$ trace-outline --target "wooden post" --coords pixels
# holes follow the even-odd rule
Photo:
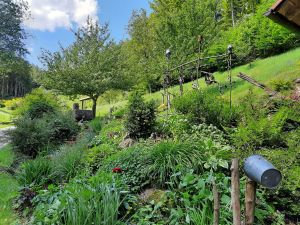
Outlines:
[[[253,225],[254,223],[255,204],[256,200],[256,189],[257,185],[256,182],[248,178],[247,180],[245,198],[245,225]]]
[[[213,190],[214,206],[214,220],[213,225],[219,225],[220,209],[220,198],[217,187],[214,181],[213,186]]]
[[[167,105],[168,111],[170,111],[171,105],[170,93],[169,92],[167,88]]]
[[[232,201],[233,217],[233,225],[241,225],[241,219],[240,200],[240,189],[239,170],[239,160],[238,158],[234,158],[232,161],[231,170],[231,189],[232,187],[231,194]]]

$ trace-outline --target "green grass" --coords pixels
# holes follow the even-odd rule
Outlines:
[[[9,167],[13,162],[15,156],[11,149],[11,146],[9,145],[7,145],[1,149],[0,150],[0,167]]]
[[[8,225],[15,224],[18,218],[12,208],[12,200],[16,197],[18,196],[18,191],[19,187],[18,183],[14,177],[8,174],[4,173],[0,173],[0,224],[3,225]],[[10,145],[8,145],[0,149],[0,167],[9,167],[12,163],[14,159],[14,155],[13,153]]]
[[[271,83],[275,80],[284,80],[291,81],[297,78],[300,78],[300,47],[291,51],[284,53],[280,55],[271,57],[264,59],[259,59],[249,64],[237,67],[232,70],[232,75],[234,83],[232,94],[234,103],[237,104],[240,98],[246,95],[249,89],[253,87],[253,92],[262,95],[266,93],[264,91],[237,77],[240,71],[260,82],[272,88]],[[222,85],[228,84],[228,72],[226,71],[224,72],[216,72],[214,75],[216,80]],[[101,116],[107,114],[108,114],[110,106],[107,104],[98,104],[97,111],[97,115]],[[155,100],[162,101],[162,97],[160,91],[153,93],[144,95],[145,100]],[[170,88],[170,92],[178,96],[179,94],[179,86],[175,86]],[[184,90],[185,92],[192,89],[192,82],[184,83]],[[205,82],[203,78],[199,82],[201,89],[205,89],[208,87]],[[127,101],[121,101],[114,104],[117,107],[124,107],[127,103]],[[229,90],[225,88],[223,98],[229,99]],[[218,88],[215,86],[216,90]]]
[[[12,208],[12,199],[18,196],[18,184],[16,180],[11,176],[7,174],[1,173],[0,174],[0,224],[3,225],[9,225],[14,224],[15,220],[16,221],[17,217]]]
[[[0,129],[3,128],[9,127],[12,126],[12,120],[11,111],[4,108],[1,108],[0,111]]]

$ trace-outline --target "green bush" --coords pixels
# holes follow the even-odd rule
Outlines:
[[[77,123],[75,121],[72,112],[58,112],[54,114],[48,114],[44,116],[42,120],[45,120],[48,124],[49,128],[51,131],[51,135],[49,138],[53,143],[58,144],[59,144],[75,136],[79,131],[79,127]]]
[[[178,183],[176,173],[182,170],[193,169],[196,173],[201,173],[205,170],[211,168],[215,170],[218,169],[216,163],[227,167],[227,162],[223,159],[227,159],[229,153],[229,149],[216,145],[210,141],[196,141],[192,141],[178,142],[168,141],[155,144],[151,143],[147,145],[138,145],[127,150],[116,154],[104,161],[100,170],[111,170],[115,167],[120,167],[124,172],[123,176],[125,183],[129,185],[133,191],[137,191],[150,184],[150,183],[160,187],[164,187],[168,186],[168,182],[172,180],[173,182]]]
[[[145,138],[149,137],[154,130],[155,126],[155,109],[154,102],[145,103],[141,94],[137,92],[133,92],[129,98],[129,102],[127,116],[125,124],[125,127],[128,133],[131,138]]]
[[[4,108],[5,106],[5,104],[1,99],[0,104],[0,108]]]
[[[93,171],[97,171],[102,164],[104,160],[116,152],[116,151],[113,146],[112,146],[109,144],[101,144],[101,145],[94,147],[88,150],[87,155],[87,161],[92,170]]]
[[[108,225],[114,225],[118,223],[118,210],[121,204],[120,194],[114,183],[112,184],[102,183],[92,184],[87,180],[77,180],[67,184],[64,188],[60,189],[49,187],[49,191],[42,193],[33,199],[33,201],[36,207],[32,217],[33,224],[55,224],[78,225],[103,224]]]
[[[22,153],[30,156],[35,157],[41,152],[61,143],[74,136],[79,132],[79,128],[70,113],[57,112],[53,114],[46,114],[41,118],[32,119],[29,115],[25,115],[21,117],[15,121],[16,129],[10,131],[11,140],[13,145]]]
[[[22,98],[13,98],[9,100],[4,100],[2,103],[5,105],[2,107],[5,107],[10,110],[15,110],[19,108],[22,103]]]
[[[274,0],[266,0],[261,2],[254,14],[250,16],[248,15],[233,27],[231,27],[225,31],[219,33],[210,46],[208,51],[210,55],[223,54],[229,43],[234,46],[234,52],[237,56],[238,63],[240,64],[248,62],[259,57],[265,57],[281,53],[295,47],[300,44],[295,44],[295,40],[297,40],[297,36],[295,34],[284,27],[264,17],[264,13],[274,4]],[[226,68],[226,64],[223,62],[220,63]]]
[[[223,127],[235,125],[238,119],[238,115],[235,108],[230,109],[229,103],[225,101],[220,99],[216,94],[209,91],[204,92],[202,91],[192,91],[187,93],[180,97],[176,98],[173,102],[174,107],[176,111],[185,114],[189,114],[192,116],[193,122],[198,123],[205,123],[209,125],[211,124],[215,126],[220,129],[223,129]]]
[[[271,83],[271,84],[275,91],[279,91],[278,92],[291,90],[293,89],[293,85],[291,81],[280,80],[276,80],[272,82]]]
[[[272,148],[283,147],[287,147],[287,143],[286,136],[283,129],[286,122],[292,112],[290,109],[283,107],[276,113],[268,118],[263,117],[258,119],[252,119],[246,123],[240,123],[236,132],[232,134],[232,139],[235,146],[239,149],[246,150],[244,149],[252,150],[256,150],[263,147]]]
[[[120,107],[118,108],[114,111],[112,115],[117,118],[122,118],[126,115],[126,111],[127,111],[126,107]]]
[[[49,92],[44,91],[44,90],[39,88],[32,91],[30,94],[26,95],[19,109],[18,110],[19,115],[23,115],[27,114],[31,119],[40,118],[45,114],[49,113],[53,113],[57,111],[59,108],[58,99],[53,95]]]
[[[89,122],[89,126],[92,128],[93,132],[98,133],[101,131],[102,125],[103,122],[101,118],[98,117]]]
[[[48,147],[51,147],[51,142],[49,139],[52,133],[48,124],[46,120],[41,119],[37,120],[33,120],[28,116],[24,116],[15,121],[16,128],[10,131],[10,136],[12,141],[12,145],[17,148],[17,150],[24,154],[32,157],[36,157],[37,155]]]
[[[299,217],[300,213],[300,208],[299,204],[300,198],[300,179],[299,175],[300,169],[300,160],[299,156],[300,154],[300,150],[299,146],[292,148],[286,149],[282,149],[262,150],[257,152],[267,158],[282,174],[283,178],[281,183],[279,187],[275,190],[267,193],[269,202],[273,202],[271,203],[282,212],[289,217]],[[299,135],[298,140],[300,146],[299,139]]]
[[[22,164],[20,168],[20,171],[17,177],[19,182],[22,186],[28,186],[32,185],[36,186],[40,186],[49,184],[51,181],[52,167],[51,160],[47,158],[36,158],[38,159],[28,161]]]
[[[228,143],[226,139],[225,133],[220,130],[211,124],[212,125],[208,125],[204,123],[200,124],[190,124],[190,117],[187,115],[177,114],[173,114],[168,117],[163,119],[160,123],[158,128],[158,132],[171,137],[177,141],[184,141],[190,139],[197,141],[204,141],[210,139],[215,142],[217,142],[224,145]]]

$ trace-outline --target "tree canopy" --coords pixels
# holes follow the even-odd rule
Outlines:
[[[45,68],[42,75],[40,82],[47,88],[55,89],[61,93],[69,96],[84,95],[89,96],[93,101],[93,112],[96,116],[96,103],[99,96],[111,89],[124,89],[128,87],[128,83],[123,75],[120,51],[120,46],[115,43],[110,37],[108,25],[101,26],[96,22],[88,18],[86,25],[73,32],[76,40],[73,44],[66,48],[61,48],[60,51],[52,53],[48,51],[44,51],[40,59]]]
[[[30,66],[28,62],[24,59],[24,55],[28,52],[25,46],[24,40],[25,40],[27,36],[23,28],[22,23],[25,18],[27,11],[27,6],[25,2],[21,1],[5,0],[1,0],[0,3],[0,68],[1,90],[1,98],[15,96],[13,97],[22,96],[31,89],[32,83],[30,75]]]
[[[176,65],[197,57],[199,48],[197,40],[199,36],[203,36],[204,40],[201,44],[201,55],[209,55],[224,54],[229,44],[233,44],[238,61],[234,62],[240,64],[248,62],[258,57],[265,57],[282,52],[294,47],[297,39],[294,34],[270,20],[263,15],[275,1],[271,0],[188,0],[184,1],[180,0],[154,0],[151,4],[152,12],[147,15],[146,10],[134,11],[128,26],[128,31],[130,38],[122,43],[122,51],[126,59],[126,64],[131,76],[151,92],[162,88],[163,76],[163,72],[167,67],[167,61],[164,54],[166,49],[170,48],[172,53],[170,64]],[[226,68],[227,62],[215,62],[206,69],[212,72],[219,68]]]

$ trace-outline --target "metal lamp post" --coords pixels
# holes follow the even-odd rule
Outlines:
[[[166,74],[165,79],[166,92],[167,102],[167,108],[169,113],[170,107],[170,95],[168,89],[170,81],[169,79],[170,77],[169,73],[170,73],[169,69],[170,63],[171,54],[171,50],[168,48],[166,51],[165,55],[167,60],[167,70]]]

